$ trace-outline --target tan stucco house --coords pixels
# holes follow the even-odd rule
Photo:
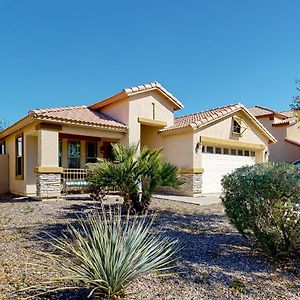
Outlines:
[[[128,88],[108,98],[89,106],[77,106],[32,110],[28,115],[0,133],[0,192],[9,192],[17,194],[45,198],[59,196],[63,188],[63,182],[69,178],[72,181],[84,179],[85,173],[84,167],[87,162],[94,162],[98,158],[111,158],[111,143],[147,145],[152,148],[163,148],[164,158],[180,168],[181,177],[184,183],[178,193],[187,195],[196,196],[206,193],[217,193],[221,191],[221,179],[223,175],[242,165],[249,165],[268,160],[269,146],[277,141],[262,124],[241,104],[234,104],[176,118],[174,112],[183,108],[183,104],[157,82],[152,83]]]
[[[269,146],[270,155],[269,156],[269,160],[275,162],[294,162],[300,159],[300,125],[298,119],[292,110],[282,111],[284,112],[278,112],[269,108],[264,107],[260,106],[255,106],[248,109],[256,117],[258,121],[264,125],[273,136],[277,139],[277,143]]]

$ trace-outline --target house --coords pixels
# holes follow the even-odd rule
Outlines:
[[[269,156],[269,160],[275,162],[294,162],[300,159],[300,134],[299,123],[297,118],[292,110],[280,112],[264,107],[260,106],[255,106],[248,109],[256,117],[259,122],[263,124],[272,135],[277,139],[277,143],[269,146],[270,155]]]
[[[217,193],[221,191],[221,179],[223,175],[240,166],[266,161],[269,150],[269,144],[276,143],[275,139],[261,123],[241,104],[235,104],[175,118],[174,112],[183,108],[183,104],[173,95],[157,82],[128,88],[110,97],[89,106],[77,106],[32,110],[22,119],[0,133],[0,186],[1,192],[9,192],[21,195],[43,198],[57,197],[61,194],[64,182],[68,179],[83,181],[86,174],[84,167],[87,162],[93,162],[100,158],[111,159],[112,143],[135,144],[152,148],[163,148],[164,159],[179,166],[183,184],[177,193],[192,196],[198,196],[202,193]]]

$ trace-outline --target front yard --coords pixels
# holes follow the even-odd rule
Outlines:
[[[170,237],[178,239],[181,249],[177,264],[176,273],[170,278],[160,278],[153,275],[144,277],[133,284],[129,290],[133,293],[128,295],[128,299],[144,300],[149,299],[300,299],[300,276],[286,268],[275,266],[258,252],[252,250],[247,242],[229,223],[221,205],[200,206],[172,201],[154,199],[151,205],[151,210],[158,214],[155,228],[162,227]],[[75,222],[77,216],[93,208],[94,202],[82,199],[37,202],[0,202],[0,299],[24,299],[26,294],[14,293],[24,287],[30,286],[42,281],[49,281],[60,273],[56,269],[46,269],[41,266],[41,257],[38,250],[45,250],[46,245],[40,238],[45,236],[44,231],[59,234],[65,227],[67,222]],[[39,299],[86,299],[87,293],[83,290],[69,292],[63,291]],[[110,199],[109,203],[116,203],[115,199]]]

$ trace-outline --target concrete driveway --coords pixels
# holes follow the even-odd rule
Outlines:
[[[194,204],[197,204],[203,206],[211,205],[216,204],[220,204],[221,202],[220,198],[220,194],[206,194],[199,197],[179,196],[175,195],[159,194],[155,194],[154,197],[158,199],[163,199],[176,201]]]

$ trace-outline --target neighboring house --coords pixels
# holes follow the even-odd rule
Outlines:
[[[269,146],[269,152],[270,150],[269,159],[270,161],[289,162],[294,162],[300,159],[300,125],[297,118],[291,110],[288,111],[278,112],[271,109],[259,106],[255,106],[248,109],[258,120],[258,121],[264,125],[273,136],[277,139],[277,143]]]
[[[204,193],[217,193],[221,191],[221,177],[239,166],[248,165],[267,160],[268,145],[277,141],[242,104],[234,104],[181,117],[174,118],[174,111],[182,109],[183,105],[169,92],[158,83],[147,84],[125,89],[119,93],[89,106],[79,106],[31,110],[24,118],[0,133],[1,154],[0,163],[1,174],[0,183],[1,190],[17,194],[43,198],[59,196],[66,180],[71,180],[71,184],[79,180],[83,183],[85,174],[84,167],[87,162],[93,162],[100,158],[111,159],[112,143],[135,144],[152,148],[163,148],[163,155],[166,160],[177,165],[180,169],[181,177],[184,183],[177,193],[194,196]]]

